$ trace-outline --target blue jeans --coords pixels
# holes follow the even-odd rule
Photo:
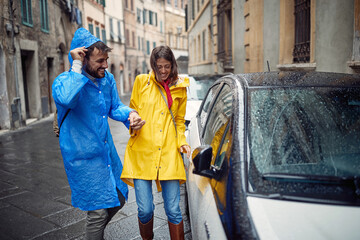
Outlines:
[[[153,201],[152,184],[152,180],[148,180],[134,179],[135,192],[137,205],[138,205],[138,217],[141,223],[145,224],[149,222],[153,216],[155,207]],[[164,206],[168,221],[174,224],[179,224],[182,220],[182,216],[179,204],[180,200],[180,188],[178,180],[168,180],[166,181],[160,181],[162,189],[162,194],[164,202]]]

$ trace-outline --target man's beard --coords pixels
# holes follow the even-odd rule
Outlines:
[[[93,77],[98,78],[103,78],[105,75],[105,68],[104,70],[104,74],[100,75],[101,74],[98,74],[97,70],[93,69],[87,64],[86,66],[85,64],[85,71],[90,75]]]

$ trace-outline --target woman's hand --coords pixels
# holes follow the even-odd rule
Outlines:
[[[187,158],[190,159],[191,149],[189,145],[183,145],[180,147],[180,151],[181,153],[185,153],[187,154]]]
[[[142,120],[138,113],[136,111],[132,111],[134,112],[131,112],[129,116],[130,126],[133,130],[137,130],[141,129],[144,124],[145,124],[145,120]]]

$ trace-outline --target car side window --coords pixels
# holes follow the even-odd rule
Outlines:
[[[233,112],[232,103],[232,93],[231,89],[229,85],[225,84],[218,95],[215,101],[212,109],[207,119],[204,131],[204,136],[202,140],[204,144],[212,146],[213,150],[213,154],[214,158],[217,155],[219,146],[224,141],[223,136],[228,130],[227,126],[230,124],[231,116]]]
[[[231,147],[231,139],[232,135],[230,129],[231,123],[230,121],[225,125],[225,130],[221,141],[219,149],[218,148],[218,153],[215,155],[213,155],[217,157],[214,160],[212,167],[216,170],[221,170],[221,168]]]
[[[219,88],[220,84],[218,84],[210,88],[210,89],[205,99],[204,100],[201,111],[200,112],[200,129],[203,129],[204,125],[205,127],[206,120],[210,110],[211,103],[215,96]]]

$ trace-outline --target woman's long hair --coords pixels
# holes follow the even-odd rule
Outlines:
[[[169,75],[169,77],[173,83],[178,78],[178,74],[177,65],[174,55],[171,49],[167,46],[158,46],[153,49],[150,58],[150,63],[151,67],[155,74],[156,78],[159,76],[159,71],[156,63],[158,59],[163,58],[171,63],[171,71]]]

